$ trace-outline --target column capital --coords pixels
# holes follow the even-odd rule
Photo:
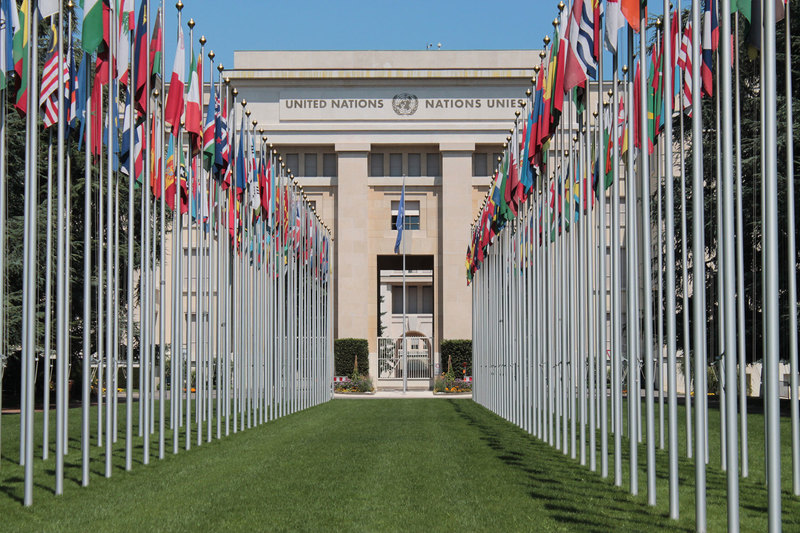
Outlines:
[[[335,151],[340,153],[344,152],[369,153],[371,148],[371,143],[351,143],[346,142],[342,143],[335,143]]]
[[[471,153],[475,151],[475,142],[447,142],[439,144],[440,152],[469,152]]]

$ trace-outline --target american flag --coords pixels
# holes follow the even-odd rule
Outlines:
[[[45,128],[49,127],[58,121],[58,107],[59,105],[57,96],[58,82],[58,38],[54,32],[53,43],[50,56],[44,65],[43,70],[40,94],[39,105],[44,108],[44,118],[43,122]],[[64,56],[64,61],[61,69],[61,73],[64,83],[65,95],[69,94],[69,84],[70,78],[68,57]]]

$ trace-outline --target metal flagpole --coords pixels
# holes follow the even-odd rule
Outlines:
[[[113,448],[112,421],[112,410],[113,406],[112,393],[112,368],[114,352],[112,347],[113,337],[112,321],[113,309],[113,297],[112,262],[113,256],[112,243],[113,229],[115,222],[112,215],[114,195],[114,165],[115,129],[114,102],[117,97],[115,81],[116,75],[113,67],[115,54],[115,31],[109,31],[109,66],[108,121],[107,148],[107,169],[108,175],[106,195],[106,211],[108,215],[106,230],[106,295],[106,329],[105,333],[106,363],[105,386],[106,390],[105,441],[105,478],[111,477]],[[112,5],[110,14],[111,20],[114,21],[115,11]],[[102,382],[98,381],[98,388],[102,389]]]
[[[621,436],[622,432],[621,407],[619,400],[621,396],[621,357],[622,351],[621,328],[621,309],[622,305],[621,290],[621,239],[620,232],[621,226],[620,183],[621,177],[619,140],[620,136],[619,113],[619,104],[622,94],[618,95],[619,81],[618,51],[613,56],[613,71],[612,86],[614,137],[612,170],[613,174],[612,193],[612,231],[611,235],[612,251],[612,338],[611,361],[611,400],[612,432],[614,436],[614,486],[622,486],[622,476]],[[605,468],[601,467],[604,477],[608,475],[607,452],[602,454],[602,459],[605,463]],[[630,100],[626,122],[622,127],[623,131],[628,130],[630,111]],[[628,162],[632,161],[633,155],[632,147],[628,146]],[[623,68],[627,85],[627,66]],[[607,431],[603,431],[602,436],[607,441]],[[627,133],[622,134],[627,140]],[[630,241],[627,234],[626,241]]]
[[[85,114],[81,119],[84,123],[85,133],[85,174],[83,246],[84,259],[83,282],[82,360],[82,425],[81,436],[82,472],[81,483],[84,487],[89,485],[90,447],[90,399],[91,345],[90,341],[91,309],[91,273],[92,269],[91,236],[91,221],[92,171],[91,151],[92,139],[91,113],[92,105],[91,95],[92,91],[89,86],[89,70],[87,67],[85,78],[78,81],[86,87]],[[83,61],[90,61],[90,55],[84,55]]]
[[[66,408],[65,401],[66,377],[68,355],[66,351],[67,310],[66,301],[66,286],[68,275],[66,268],[66,229],[65,225],[66,213],[65,196],[70,192],[65,190],[65,156],[64,145],[65,137],[64,122],[65,118],[64,107],[64,79],[62,73],[64,61],[64,53],[61,39],[63,24],[63,2],[59,0],[58,37],[58,105],[57,141],[58,145],[57,154],[57,232],[58,236],[57,253],[57,299],[56,316],[57,320],[56,357],[56,494],[63,494],[63,487],[65,442],[64,437]],[[48,360],[45,365],[49,367],[49,353],[46,353]],[[49,396],[49,383],[46,383],[47,392]]]
[[[674,207],[673,132],[672,123],[673,67],[671,33],[671,17],[669,0],[664,0],[664,38],[663,42],[664,72],[664,104],[667,116],[664,123],[666,224],[665,232],[666,248],[666,305],[668,398],[669,464],[669,488],[670,518],[679,519],[678,440],[677,391],[676,332],[676,289],[674,231],[675,226]],[[663,397],[663,379],[660,385],[659,395]],[[660,368],[664,367],[659,356]],[[675,16],[680,17],[680,11]]]
[[[629,478],[631,494],[638,495],[638,454],[637,439],[639,418],[636,409],[640,392],[636,387],[639,355],[639,342],[638,333],[633,325],[639,323],[639,313],[636,305],[638,286],[638,264],[636,252],[637,229],[635,215],[635,209],[631,204],[636,202],[636,173],[634,167],[635,154],[633,145],[629,151],[629,159],[627,167],[626,216],[627,291],[627,359],[628,381],[628,424],[630,473]],[[629,28],[628,45],[630,66],[634,68],[633,50],[634,46],[633,30]],[[634,91],[642,89],[635,87],[635,80],[628,83],[629,103],[634,102]],[[622,400],[621,391],[621,382],[619,382],[620,393],[618,405],[620,424],[622,416],[621,409]],[[631,127],[636,119],[632,110],[629,115]],[[645,66],[641,59],[644,54],[643,48],[640,52],[640,66]],[[651,343],[652,334],[644,337]],[[647,175],[640,168],[641,176]],[[644,111],[646,114],[646,105],[642,105]],[[652,417],[648,415],[647,420],[652,421]],[[642,125],[642,130],[646,124],[646,119]],[[629,127],[630,131],[634,132],[635,128]],[[632,398],[635,393],[638,398]]]
[[[130,124],[130,152],[128,158],[128,209],[127,216],[128,220],[127,235],[127,329],[126,384],[126,393],[125,397],[126,409],[125,467],[126,471],[132,469],[132,451],[133,443],[132,428],[133,404],[132,400],[133,352],[133,324],[134,320],[133,297],[134,221],[135,171],[135,132],[136,128],[133,91],[136,86],[136,69],[134,64],[130,71]],[[134,38],[130,40],[130,58],[134,57]],[[142,184],[141,190],[143,199],[147,195],[146,188],[149,184],[148,180],[148,185]],[[140,325],[144,322],[140,317]]]
[[[777,115],[776,111],[777,91],[776,68],[776,26],[774,2],[764,2],[762,6],[763,42],[761,57],[764,67],[764,73],[761,97],[764,104],[765,118],[763,132],[766,151],[762,156],[765,168],[764,181],[764,242],[765,272],[778,272],[778,228],[777,205],[778,188],[777,171]],[[765,416],[767,420],[767,464],[769,532],[773,533],[781,530],[780,443],[779,379],[778,375],[779,355],[779,297],[777,276],[767,275],[764,289],[765,299],[764,303],[766,335],[765,369],[766,373],[766,405]]]
[[[734,106],[736,162],[735,172],[736,202],[735,208],[736,240],[737,319],[738,339],[737,351],[739,370],[739,400],[741,443],[741,476],[746,479],[749,475],[747,405],[746,370],[746,346],[745,305],[743,252],[743,223],[741,128],[739,49],[739,12],[735,12],[734,33],[735,37],[734,64],[735,71],[734,78],[734,87],[735,101]],[[793,232],[788,235],[793,240]],[[793,201],[790,195],[788,201]]]
[[[703,167],[703,144],[697,140],[702,139],[703,125],[701,103],[701,45],[701,19],[699,2],[692,2],[692,93],[693,97],[692,116],[692,183],[693,239],[692,262],[693,266],[694,326],[693,336],[695,340],[695,378],[702,386],[695,388],[696,398],[700,399],[695,408],[695,527],[698,532],[706,532],[706,451],[707,433],[705,429],[705,405],[703,377],[706,370],[705,335],[706,323],[702,317],[706,317],[705,304],[705,255],[704,230]]]
[[[792,459],[791,463],[792,473],[792,491],[795,496],[800,495],[800,405],[798,401],[798,368],[797,307],[797,279],[794,193],[794,147],[793,140],[792,89],[792,61],[790,21],[790,2],[785,3],[785,68],[787,117],[786,122],[786,173],[787,220],[788,224],[787,237],[789,321],[789,355],[790,363],[791,411]],[[739,356],[741,377],[740,392],[742,400],[742,410],[746,409],[746,400],[744,396],[744,353]],[[742,412],[742,429],[743,433],[742,450],[743,455],[747,451],[746,430],[746,416]],[[737,175],[739,190],[739,221],[741,218],[741,171],[739,167]],[[742,338],[745,330],[741,326],[740,331]],[[746,473],[746,462],[742,468]],[[738,97],[738,76],[737,78],[737,99]],[[738,54],[737,56],[737,74],[738,72]],[[743,320],[743,303],[741,302]],[[740,303],[744,297],[740,296]],[[739,141],[737,136],[737,146]]]
[[[686,447],[687,458],[693,458],[692,441],[692,397],[691,393],[692,383],[692,372],[690,356],[691,352],[689,314],[689,287],[687,249],[688,245],[687,236],[687,220],[685,156],[684,149],[684,102],[683,93],[685,89],[685,77],[687,72],[681,68],[679,79],[679,91],[677,96],[679,108],[679,147],[681,188],[680,201],[681,218],[680,222],[681,242],[682,313],[683,337],[682,349],[684,356],[685,393]],[[677,0],[677,8],[679,27],[677,48],[682,39],[683,32],[681,0]],[[687,58],[690,62],[692,58]]]
[[[51,345],[52,331],[51,327],[52,317],[52,261],[52,191],[53,187],[52,164],[53,138],[52,129],[49,129],[48,144],[47,167],[46,239],[45,266],[44,338],[43,371],[43,425],[42,434],[43,440],[42,459],[47,461],[49,452],[49,418],[51,387],[51,377],[50,366],[53,359],[51,355]],[[53,39],[58,39],[59,35],[54,35]],[[56,356],[57,365],[59,360]]]
[[[408,371],[407,358],[407,334],[406,326],[407,298],[406,275],[406,240],[401,237],[402,243],[402,263],[403,277],[402,281],[403,301],[403,322],[402,326],[403,350],[403,393],[407,393],[407,375]],[[405,229],[405,201],[404,197],[405,183],[405,173],[402,180],[403,196],[401,208],[403,220],[399,220],[399,215],[396,223],[401,224],[401,228]]]

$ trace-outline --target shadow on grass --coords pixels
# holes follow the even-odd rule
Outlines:
[[[537,500],[551,519],[572,529],[584,531],[643,531],[656,529],[671,531],[692,531],[688,527],[648,508],[645,503],[632,498],[621,489],[617,488],[548,445],[537,440],[515,427],[500,420],[483,408],[465,408],[465,404],[452,400],[446,400],[466,423],[477,430],[482,441],[495,452],[497,459],[524,477],[526,491],[530,498]]]

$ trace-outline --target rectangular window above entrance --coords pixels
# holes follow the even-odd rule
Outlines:
[[[420,230],[420,202],[406,200],[405,205],[405,223],[404,230]],[[396,224],[399,207],[399,201],[391,201],[391,230],[397,230]]]

